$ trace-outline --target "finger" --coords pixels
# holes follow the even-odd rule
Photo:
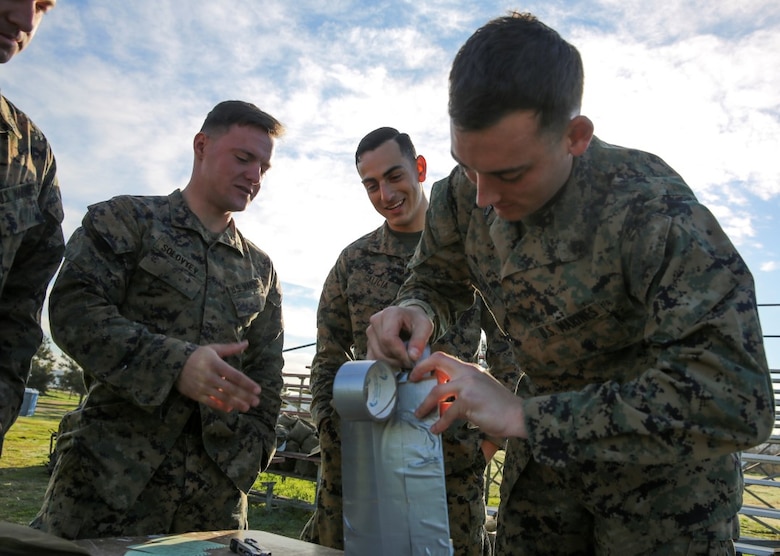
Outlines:
[[[407,343],[407,350],[408,356],[411,361],[418,361],[422,355],[427,345],[433,330],[433,323],[423,309],[417,306],[400,308],[401,327],[410,334]]]
[[[415,411],[415,416],[422,418],[429,414],[430,412],[439,407],[440,402],[449,400],[457,395],[457,386],[450,383],[436,385],[423,400]]]
[[[447,411],[440,415],[438,421],[431,425],[431,432],[434,434],[440,434],[447,430],[458,417],[458,412],[455,406],[455,402],[453,402]]]
[[[235,385],[231,385],[224,389],[224,400],[226,405],[234,407],[240,411],[244,412],[249,410],[252,407],[256,407],[260,402],[259,393],[255,394],[245,389],[240,388]]]
[[[432,326],[429,320],[426,320],[424,325],[413,327],[411,331],[411,336],[408,341],[408,350],[407,350],[409,359],[414,362],[418,361],[422,355],[427,345],[432,332]]]
[[[214,409],[221,411],[229,412],[233,409],[226,405],[224,401],[214,396],[206,396],[202,401],[204,404]]]
[[[458,417],[458,411],[456,407],[456,401],[449,405],[449,409],[445,413],[441,414],[439,419],[434,423],[432,424],[430,429],[433,434],[440,434],[447,430],[454,422]]]
[[[459,365],[463,363],[459,360],[442,352],[434,352],[427,358],[416,363],[409,377],[411,381],[416,381],[429,377],[433,372],[439,383],[448,381],[458,375],[459,371]]]
[[[414,360],[410,358],[407,348],[407,344],[401,339],[400,335],[397,335],[385,343],[386,352],[388,356],[388,360],[398,364],[401,368],[412,368],[414,365]]]
[[[259,395],[261,391],[260,386],[253,380],[242,372],[236,369],[224,361],[218,360],[214,367],[214,372],[211,379],[217,379],[212,382],[212,386],[221,387],[225,387],[224,383],[219,381],[227,381],[229,384],[230,392],[233,392],[233,387],[241,391],[245,391],[255,395]]]
[[[259,398],[251,398],[247,399],[245,393],[239,397],[230,393],[235,389],[229,387],[223,388],[213,389],[210,394],[206,396],[205,403],[211,407],[226,412],[230,412],[236,409],[241,412],[246,412],[253,406],[259,404]]]
[[[432,356],[416,363],[409,375],[409,381],[416,382],[430,377],[433,372],[437,370],[436,360]]]
[[[444,400],[452,400],[454,393],[454,389],[449,385],[439,385],[433,389],[418,407],[415,413],[418,419],[422,419],[436,409],[440,408],[439,419],[432,424],[430,428],[431,432],[435,434],[439,434],[447,430],[458,417],[460,407],[456,405],[457,400],[450,402],[444,402]],[[442,405],[446,406],[446,411],[441,412]]]
[[[243,373],[231,367],[224,374],[225,379],[239,391],[243,392],[247,392],[258,396],[261,392],[261,388],[259,384]]]
[[[205,387],[208,398],[221,402],[224,407],[218,408],[227,412],[234,408],[244,412],[260,404],[259,396],[262,390],[260,386],[247,376],[226,364],[225,364],[211,373]]]
[[[367,359],[380,360],[387,361],[402,367],[411,367],[414,363],[409,359],[406,346],[400,336],[400,329],[388,334],[382,334],[382,329],[381,324],[376,325],[370,324],[366,331],[368,339]]]
[[[210,347],[222,358],[238,354],[244,351],[249,345],[247,340],[240,341],[242,342],[219,344],[211,344]]]
[[[419,419],[423,419],[435,409],[437,408],[440,400],[437,396],[434,395],[433,391],[431,391],[428,396],[426,396],[420,404],[415,411],[415,416]]]

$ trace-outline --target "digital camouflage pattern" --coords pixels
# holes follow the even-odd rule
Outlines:
[[[391,304],[407,275],[406,267],[413,254],[419,234],[400,234],[393,232],[385,225],[354,242],[343,250],[325,282],[319,304],[317,320],[317,350],[311,369],[312,413],[318,427],[322,459],[321,480],[316,511],[302,533],[304,540],[336,548],[343,548],[343,537],[340,420],[332,405],[334,377],[345,361],[365,359],[367,350],[366,330],[370,316]],[[481,448],[484,435],[460,421],[442,435],[451,536],[457,555],[481,555],[488,547],[485,535],[484,471],[486,464]],[[480,304],[475,304],[471,303],[449,334],[432,345],[434,351],[441,350],[466,360],[474,361],[479,347],[481,319]],[[519,374],[507,344],[498,335],[495,325],[485,324],[488,329],[488,361],[497,377],[513,389]]]
[[[89,392],[82,406],[63,417],[57,444],[58,458],[36,527],[70,538],[95,536],[86,525],[97,520],[83,512],[77,501],[88,500],[87,509],[101,510],[94,500],[115,512],[137,511],[151,478],[176,454],[174,447],[185,432],[195,433],[199,441],[191,450],[196,470],[206,458],[215,464],[208,473],[218,473],[226,478],[203,478],[202,484],[224,484],[205,493],[217,501],[225,496],[244,497],[261,469],[266,467],[275,449],[275,424],[281,403],[283,334],[280,282],[267,255],[243,237],[232,224],[223,234],[211,234],[188,208],[179,190],[166,197],[120,197],[91,206],[80,227],[67,244],[64,264],[50,295],[50,315],[53,338],[83,369]],[[173,386],[188,356],[200,345],[246,341],[250,344],[244,353],[224,359],[262,386],[261,403],[246,413],[217,411],[184,397]],[[146,531],[146,534],[216,529],[215,522],[224,528],[225,517],[211,522],[193,512],[191,521],[178,531]],[[161,512],[186,500],[167,501],[153,495],[148,512]],[[231,492],[224,492],[225,481],[233,485]],[[68,511],[76,503],[80,512]]]
[[[772,432],[774,405],[751,273],[713,216],[697,200],[680,176],[655,155],[608,145],[595,138],[584,155],[576,159],[570,179],[552,201],[522,222],[501,221],[491,209],[477,209],[475,187],[458,168],[434,191],[418,253],[410,265],[412,275],[399,294],[399,302],[426,302],[445,327],[453,312],[470,304],[472,284],[481,292],[500,325],[513,342],[516,359],[537,392],[523,400],[531,452],[550,480],[526,489],[514,488],[524,464],[513,461],[517,441],[510,441],[503,479],[497,545],[499,554],[522,554],[518,546],[532,546],[532,536],[550,541],[549,528],[531,514],[525,528],[508,517],[507,504],[526,503],[528,511],[551,498],[592,517],[591,537],[579,539],[584,546],[597,546],[599,554],[637,554],[712,526],[714,540],[729,539],[733,528],[715,526],[732,519],[741,505],[742,481],[738,452],[763,442]]]
[[[0,94],[0,170],[0,455],[5,433],[15,421],[21,407],[32,358],[40,345],[42,338],[40,320],[46,289],[60,262],[64,249],[64,241],[61,228],[63,210],[56,173],[56,163],[48,142],[41,131],[27,116]]]

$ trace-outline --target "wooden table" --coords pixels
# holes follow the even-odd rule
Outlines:
[[[148,537],[131,537],[96,539],[89,539],[74,541],[76,545],[86,548],[92,556],[143,556],[147,555],[168,556],[220,556],[235,555],[229,550],[230,538],[251,538],[256,540],[262,547],[276,556],[329,556],[344,555],[341,551],[258,530],[247,530],[245,531],[225,531],[197,532],[175,535]]]

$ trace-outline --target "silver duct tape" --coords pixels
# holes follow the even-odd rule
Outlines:
[[[345,552],[346,556],[451,556],[453,552],[450,541],[441,437],[430,432],[430,427],[438,418],[438,410],[420,420],[414,416],[414,411],[436,383],[434,379],[411,383],[406,380],[407,373],[393,372],[393,385],[397,379],[395,410],[384,420],[377,420],[370,410],[353,411],[358,419],[350,419],[342,413],[336,400],[339,388],[347,387],[352,393],[357,389],[352,380],[338,381],[342,371],[348,364],[357,374],[357,363],[364,363],[363,374],[376,363],[371,361],[345,363],[339,371],[334,382],[334,403],[342,418],[342,448],[343,506]],[[349,395],[350,399],[363,400],[366,396]]]
[[[342,365],[334,378],[333,395],[333,403],[342,420],[357,421],[385,421],[391,416],[395,408],[397,397],[396,379],[394,370],[387,363],[380,361],[349,361]]]

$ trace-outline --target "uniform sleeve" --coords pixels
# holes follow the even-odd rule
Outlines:
[[[622,234],[621,257],[632,299],[646,314],[643,350],[648,354],[640,369],[629,380],[592,384],[582,390],[525,399],[524,406],[530,441],[536,460],[552,465],[562,465],[571,460],[597,460],[648,464],[673,463],[683,458],[702,459],[739,451],[760,443],[770,436],[774,419],[774,403],[757,310],[752,276],[712,215],[705,208],[689,200],[667,200],[662,205],[628,220]],[[643,357],[638,350],[633,359]]]
[[[312,415],[318,427],[326,419],[332,416],[334,410],[332,406],[333,386],[336,374],[343,363],[352,359],[353,334],[347,295],[347,278],[349,274],[344,253],[343,252],[325,280],[317,311],[317,348],[312,364],[311,374],[312,404]]]
[[[477,363],[481,341],[481,319],[483,309],[480,298],[474,302],[468,310],[457,315],[455,324],[448,329],[444,335],[437,340],[432,346],[432,351],[442,351],[465,361]]]
[[[460,177],[456,169],[449,177],[433,184],[424,230],[414,256],[409,264],[410,275],[397,295],[395,304],[401,306],[422,302],[426,311],[434,320],[434,339],[441,337],[454,323],[458,314],[466,311],[475,301],[475,291],[471,283],[468,264],[465,256],[460,226],[468,220],[468,209],[474,205],[473,199],[469,200],[454,184]]]
[[[45,144],[46,149],[42,156],[43,163],[39,172],[40,184],[28,184],[40,192],[38,198],[33,194],[8,203],[9,213],[2,213],[3,223],[0,227],[4,236],[7,232],[10,236],[13,230],[6,228],[13,226],[23,237],[6,276],[0,299],[0,447],[4,434],[16,419],[21,405],[32,358],[40,345],[42,338],[40,321],[42,308],[47,287],[58,267],[64,250],[64,241],[61,228],[63,213],[59,187],[56,176],[56,163],[49,147]]]
[[[128,203],[109,201],[90,208],[82,223],[67,243],[64,263],[50,295],[50,320],[52,335],[57,344],[84,369],[86,381],[96,380],[109,386],[116,395],[150,411],[161,405],[168,396],[189,355],[196,349],[197,345],[153,332],[143,323],[130,320],[123,316],[121,310],[128,282],[136,266],[135,262],[141,249],[142,226],[153,217]]]

